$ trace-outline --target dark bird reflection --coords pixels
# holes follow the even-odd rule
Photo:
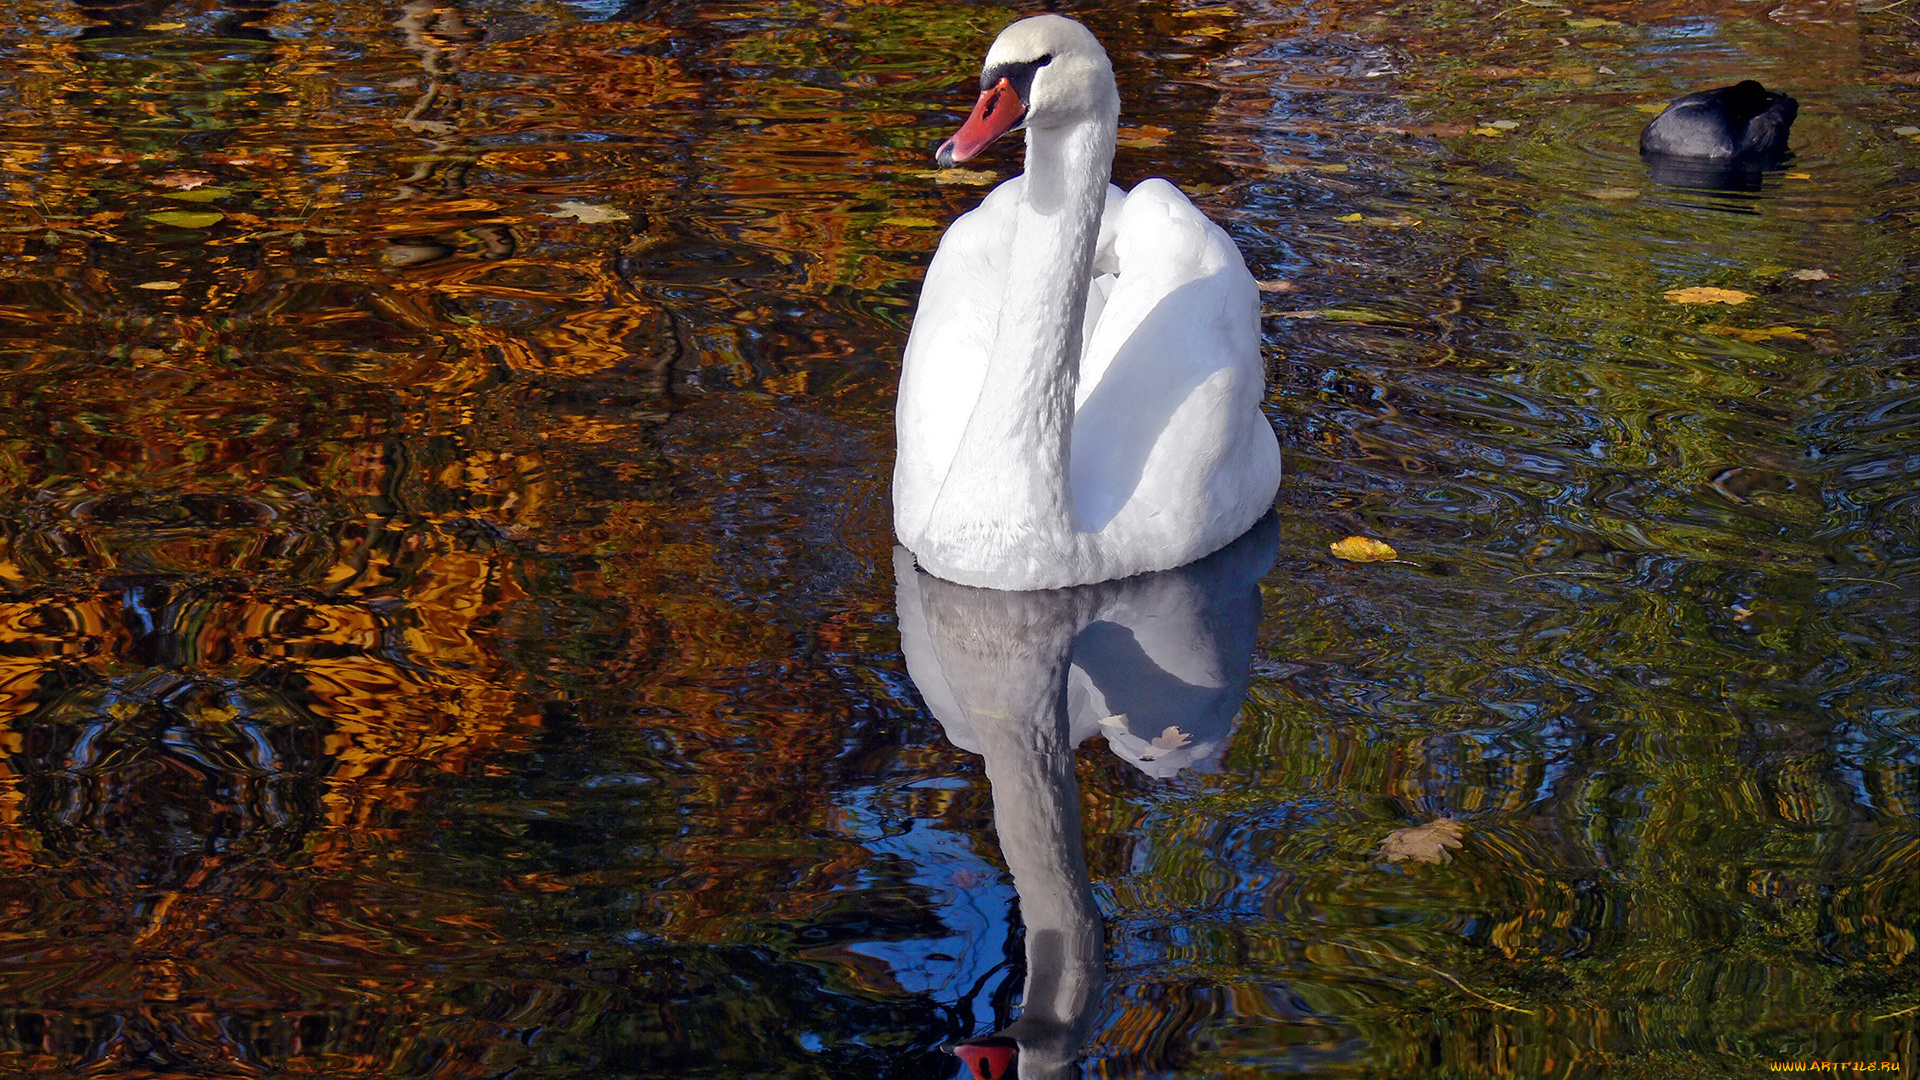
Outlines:
[[[79,9],[92,23],[79,33],[82,40],[140,35],[148,25],[164,18],[169,9],[175,7],[176,0],[75,0]],[[219,6],[222,12],[213,29],[219,37],[271,41],[271,33],[258,24],[274,12],[280,0],[227,0]]]
[[[1099,732],[1113,751],[1147,774],[1164,779],[1188,768],[1210,769],[1223,753],[1246,693],[1261,602],[1257,583],[1274,561],[1277,523],[1271,515],[1238,541],[1206,559],[1175,570],[1064,590],[1008,593],[953,585],[918,571],[905,549],[896,549],[897,606],[908,672],[953,744],[982,756],[992,789],[996,832],[1015,886],[1025,927],[1026,972],[1020,1016],[997,1032],[961,1043],[956,1050],[977,1080],[1066,1076],[1097,1015],[1105,978],[1102,922],[1093,898],[1082,842],[1073,757],[1076,744]]]

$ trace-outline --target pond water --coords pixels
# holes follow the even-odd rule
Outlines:
[[[951,1044],[1020,1023],[1022,1076],[1741,1076],[1808,1059],[1920,1063],[1920,8],[1814,0],[1113,2],[1073,7],[1113,53],[1125,104],[1116,180],[1170,176],[1237,239],[1264,292],[1269,400],[1287,466],[1276,519],[1196,568],[1056,597],[958,591],[895,563],[888,506],[892,395],[920,276],[945,224],[1020,166],[1014,144],[942,174],[929,153],[963,118],[987,42],[1020,8],[988,4],[590,0],[16,0],[0,12],[0,586],[0,1073],[16,1077],[957,1077]],[[1748,193],[1661,188],[1635,154],[1637,130],[1666,98],[1746,76],[1797,95],[1796,158]],[[1065,702],[1066,715],[1016,731],[979,720],[1023,693]],[[1356,534],[1391,544],[1394,561],[1342,562],[1328,544]],[[1387,855],[1440,829],[1459,844],[1442,863]]]

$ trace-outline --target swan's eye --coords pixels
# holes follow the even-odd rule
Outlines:
[[[1049,53],[1031,61],[998,64],[988,69],[982,74],[980,86],[983,93],[1005,80],[1024,105],[1032,102],[1032,82],[1038,69],[1049,64],[1054,57]]]

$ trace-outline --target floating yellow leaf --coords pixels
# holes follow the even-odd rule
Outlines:
[[[180,282],[168,280],[155,280],[136,284],[134,288],[153,291],[177,291],[181,286]]]
[[[1806,172],[1789,172],[1785,174],[1785,179],[1806,181],[1811,179],[1811,174]]]
[[[1753,298],[1752,294],[1736,290],[1713,287],[1696,286],[1671,290],[1665,293],[1664,297],[1667,301],[1678,304],[1700,304],[1721,303],[1737,305]]]
[[[881,223],[883,224],[909,228],[936,228],[940,223],[930,218],[901,215],[894,215],[883,219]]]
[[[1505,132],[1503,130],[1489,126],[1473,128],[1470,133],[1476,135],[1495,138],[1504,136]]]
[[[157,22],[145,25],[143,29],[150,32],[166,32],[184,28],[188,25],[183,22]]]
[[[1657,102],[1653,103],[1641,103],[1634,105],[1635,109],[1644,113],[1655,114],[1663,112],[1666,108],[1666,103],[1662,102]]]
[[[1622,25],[1617,21],[1594,17],[1574,18],[1566,20],[1566,25],[1574,29],[1593,29]]]
[[[205,187],[192,190],[187,190],[164,193],[167,198],[197,203],[211,202],[232,195],[231,189],[222,187]]]
[[[1364,220],[1365,215],[1357,212],[1336,217],[1335,220],[1346,223],[1357,223]]]
[[[1806,340],[1806,334],[1798,329],[1790,326],[1776,326],[1749,328],[1736,327],[1719,324],[1712,324],[1702,328],[1704,332],[1736,339],[1752,343],[1762,342],[1775,338]]]
[[[1118,145],[1136,148],[1149,148],[1163,145],[1166,138],[1172,134],[1171,130],[1155,125],[1142,125],[1136,128],[1122,128],[1117,139]]]
[[[1639,197],[1640,192],[1635,189],[1612,187],[1604,187],[1586,190],[1585,194],[1592,198],[1601,200],[1614,201],[1631,200]]]
[[[191,211],[182,210],[155,212],[145,215],[148,219],[163,224],[195,229],[207,228],[224,220],[225,215],[217,211]]]
[[[1329,163],[1319,164],[1300,162],[1274,162],[1266,165],[1265,170],[1270,173],[1282,175],[1303,171],[1315,171],[1327,174],[1344,174],[1351,171],[1351,167],[1344,163]]]
[[[951,184],[975,186],[991,185],[1000,179],[999,174],[991,171],[960,168],[917,171],[910,175],[930,179],[939,184]]]
[[[1380,850],[1389,862],[1398,862],[1410,859],[1436,865],[1451,861],[1452,856],[1449,850],[1463,848],[1464,825],[1452,816],[1433,821],[1421,826],[1393,831],[1381,843]]]
[[[1345,561],[1366,562],[1391,560],[1397,558],[1397,551],[1386,543],[1378,540],[1359,536],[1350,536],[1328,546],[1334,556]]]
[[[1302,310],[1280,313],[1279,317],[1289,319],[1303,319],[1362,324],[1390,322],[1393,318],[1388,315],[1361,310],[1332,308]]]

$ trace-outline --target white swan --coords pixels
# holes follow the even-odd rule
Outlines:
[[[893,487],[896,535],[926,571],[955,583],[1029,591],[1103,581],[1185,564],[1223,547],[1272,507],[1281,472],[1277,440],[1259,405],[1266,391],[1259,349],[1259,291],[1231,239],[1165,180],[1147,180],[1127,194],[1108,184],[1118,124],[1118,95],[1109,59],[1093,34],[1070,19],[1049,15],[1019,20],[1000,34],[987,54],[980,97],[969,119],[939,153],[942,165],[965,160],[1023,120],[1027,130],[1026,169],[949,227],[930,266],[905,354],[896,416],[898,451]]]

